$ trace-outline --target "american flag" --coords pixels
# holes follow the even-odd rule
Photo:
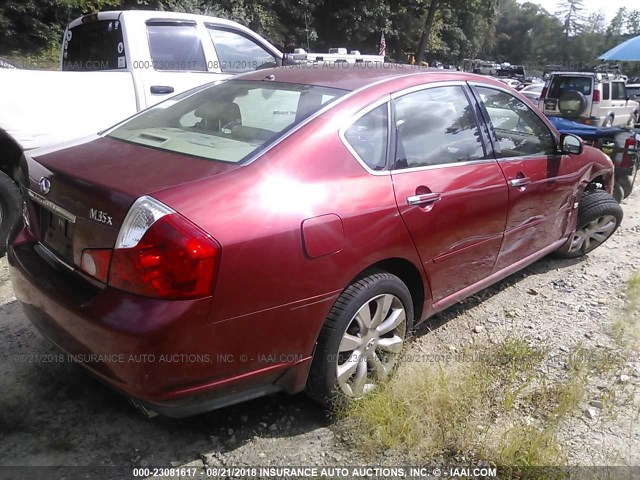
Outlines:
[[[384,34],[384,32],[382,32],[381,37],[379,48],[379,55],[384,57],[386,53],[386,42]]]

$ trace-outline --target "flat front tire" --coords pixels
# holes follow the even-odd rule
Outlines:
[[[404,346],[407,335],[413,324],[414,313],[412,300],[408,288],[397,276],[387,273],[373,273],[351,284],[340,296],[329,313],[319,337],[307,384],[307,392],[310,397],[327,408],[364,396],[391,375]]]
[[[602,244],[615,233],[623,218],[623,212],[621,207],[611,195],[603,191],[595,191],[584,194],[579,206],[576,231],[570,241],[568,248],[556,254],[563,258],[576,258],[589,253]]]

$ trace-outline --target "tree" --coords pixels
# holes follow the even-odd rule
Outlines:
[[[434,23],[436,13],[441,5],[441,0],[431,0],[431,2],[427,14],[418,49],[416,55],[416,61],[420,66],[424,58],[425,52],[427,48],[429,39],[431,35],[432,30]]]
[[[581,13],[584,9],[583,4],[583,0],[564,0],[561,5],[560,10],[555,14],[563,20],[564,27],[565,39],[567,39],[571,36],[575,35],[581,31],[583,26],[584,18]]]

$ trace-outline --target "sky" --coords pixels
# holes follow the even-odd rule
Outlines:
[[[607,22],[611,20],[615,15],[619,8],[625,7],[629,9],[635,9],[640,10],[640,0],[584,0],[583,3],[584,9],[583,14],[587,16],[592,13],[600,11],[604,14]],[[550,13],[554,14],[559,10],[558,6],[559,0],[518,0],[519,3],[529,2],[541,5],[544,8]]]

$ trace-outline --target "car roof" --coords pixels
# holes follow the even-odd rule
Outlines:
[[[453,74],[461,80],[468,80],[479,79],[477,75],[438,69],[398,64],[386,64],[372,62],[358,64],[334,63],[311,63],[259,70],[234,77],[235,79],[250,80],[263,80],[267,79],[279,82],[319,86],[353,91],[373,84],[413,75],[427,75],[432,77],[441,76],[450,78]]]

